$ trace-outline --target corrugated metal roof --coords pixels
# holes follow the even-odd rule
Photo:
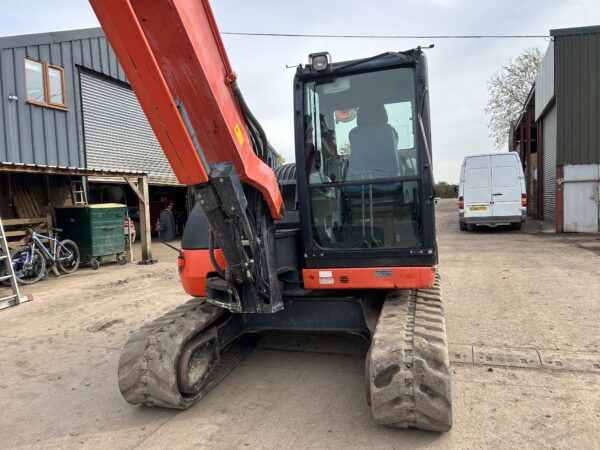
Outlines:
[[[587,34],[600,33],[600,25],[594,25],[596,26],[591,26],[568,28],[556,29],[550,30],[550,35],[554,37],[561,36],[566,36]]]
[[[85,169],[74,167],[41,165],[35,164],[27,164],[4,162],[0,162],[0,172],[39,173],[44,173],[56,175],[70,175],[85,176],[106,177],[127,176],[138,177],[147,175],[147,173],[142,171],[128,170],[96,169]]]
[[[81,39],[85,39],[103,37],[104,33],[102,29],[98,27],[96,28],[92,28],[72,30],[52,32],[10,36],[0,37],[0,49],[30,46],[57,44],[68,41]]]

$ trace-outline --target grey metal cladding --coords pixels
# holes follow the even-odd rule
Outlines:
[[[178,182],[133,92],[128,86],[82,70],[80,75],[87,164],[88,168],[98,169],[135,170],[146,172],[151,183],[177,185]]]
[[[557,161],[558,165],[573,164],[600,164],[600,31],[594,33],[571,35],[558,35],[555,39],[555,57],[556,97],[558,117]]]
[[[543,199],[544,203],[543,208],[545,220],[552,223],[556,223],[556,178],[557,144],[557,107],[556,103],[546,114],[543,118],[543,171],[544,175],[543,186]]]
[[[85,168],[83,137],[79,99],[79,84],[78,73],[79,67],[84,67],[125,82],[126,77],[100,28],[6,37],[0,38],[0,161],[18,163]],[[24,57],[32,57],[64,68],[68,111],[65,111],[27,103],[24,68]],[[9,101],[8,96],[12,94],[18,97],[18,101]]]
[[[552,40],[548,46],[541,65],[535,79],[535,120],[537,121],[548,106],[548,105],[554,97],[554,90],[555,86],[554,79],[554,69],[555,65],[554,60],[554,43]]]

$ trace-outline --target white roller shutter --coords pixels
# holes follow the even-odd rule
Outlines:
[[[148,172],[150,184],[160,184],[175,185],[179,184],[132,90],[128,87],[101,77],[81,71],[81,92],[86,160],[87,167],[95,169],[130,170]]]
[[[544,186],[543,194],[544,206],[544,220],[552,223],[556,223],[556,179],[557,131],[557,113],[555,104],[543,119],[543,148]]]

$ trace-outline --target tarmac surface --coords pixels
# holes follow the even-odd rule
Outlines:
[[[133,330],[188,299],[178,283],[175,252],[155,243],[154,252],[160,263],[150,266],[105,264],[97,272],[85,267],[73,275],[48,279],[21,291],[34,295],[34,301],[0,311],[0,406],[0,444],[2,448],[384,448],[600,448],[600,235],[558,235],[546,232],[548,227],[531,220],[523,230],[487,229],[471,232],[459,232],[456,201],[442,199],[436,209],[440,259],[453,378],[454,428],[446,434],[384,428],[375,424],[364,398],[364,362],[367,345],[355,338],[285,334],[266,335],[259,347],[195,407],[184,412],[129,406],[118,392],[116,370],[121,347]]]

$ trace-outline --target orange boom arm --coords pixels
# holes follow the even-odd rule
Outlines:
[[[272,169],[255,154],[251,138],[240,106],[232,88],[235,79],[209,4],[207,0],[89,0],[113,48],[178,180],[186,185],[199,185],[208,182],[209,164],[228,161],[232,163],[240,180],[258,189],[264,198],[274,219],[282,218],[283,203],[276,178]]]

